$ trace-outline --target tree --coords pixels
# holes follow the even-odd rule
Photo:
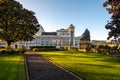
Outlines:
[[[83,34],[82,33],[82,38],[81,39],[83,40],[90,41],[90,33],[88,29],[87,28]]]
[[[108,34],[109,35],[108,38],[109,39],[113,37],[116,39],[117,38],[120,36],[120,0],[107,0],[107,1],[103,3],[103,5],[110,14],[112,14],[111,20],[109,21],[108,22],[108,23],[105,27],[105,28],[110,30]]]
[[[26,9],[22,7],[22,5],[18,2],[14,0],[0,0],[0,39],[6,41],[8,46],[10,46],[12,42],[16,42],[21,40],[26,41],[28,41],[34,39],[33,37],[39,29],[39,24],[35,16],[35,13],[32,11]]]

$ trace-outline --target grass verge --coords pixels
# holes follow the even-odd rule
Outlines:
[[[66,69],[73,72],[74,73],[86,80],[120,80],[120,60],[114,57],[113,57],[106,55],[102,54],[88,53],[83,53],[72,51],[73,52],[65,51],[58,51],[54,52],[41,52],[39,53],[46,57],[50,59],[54,62],[60,65]]]
[[[13,55],[0,55],[0,80],[26,80],[26,76],[25,72],[24,63],[23,55],[21,54],[15,54]]]

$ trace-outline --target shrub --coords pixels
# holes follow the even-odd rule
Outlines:
[[[11,54],[15,53],[14,49],[10,47],[8,47],[0,49],[0,53],[3,54]]]
[[[99,45],[98,48],[105,49],[110,49],[111,47],[107,45]]]
[[[57,50],[55,46],[32,46],[29,48],[33,51],[54,51],[58,50],[58,48]]]
[[[2,54],[6,52],[6,50],[4,49],[0,49],[0,54]]]
[[[30,46],[31,51],[33,48],[57,48],[54,46]]]
[[[10,47],[5,47],[7,48],[0,49],[0,54],[22,54],[26,51],[25,48],[25,47],[18,48],[17,50],[14,49]]]
[[[24,53],[26,50],[24,46],[23,46],[19,48],[15,51],[21,54],[25,54]]]
[[[0,49],[4,49],[6,47],[0,47]]]
[[[10,54],[14,54],[15,52],[15,50],[14,49],[10,47],[6,47],[5,49],[5,53]]]

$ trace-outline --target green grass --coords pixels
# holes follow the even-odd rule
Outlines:
[[[0,80],[26,80],[26,76],[25,72],[24,63],[23,55],[17,54],[13,54],[15,55],[0,55]]]
[[[86,80],[120,80],[120,59],[117,59],[117,58],[102,54],[88,53],[73,52],[63,51],[59,51],[55,52],[41,52],[39,53],[46,57],[50,59],[54,62],[70,71],[71,71],[81,77]]]

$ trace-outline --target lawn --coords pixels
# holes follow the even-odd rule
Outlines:
[[[60,65],[66,69],[73,72],[74,73],[86,80],[120,80],[120,59],[114,58],[116,57],[110,57],[112,56],[102,54],[90,53],[83,53],[72,51],[73,52],[67,51],[58,51],[54,52],[41,52],[39,53],[46,57],[50,59],[52,61],[58,64],[59,65]]]
[[[13,54],[15,55],[12,54],[10,55],[0,55],[0,80],[26,80],[26,77],[24,65],[24,60],[23,55],[17,54]]]

